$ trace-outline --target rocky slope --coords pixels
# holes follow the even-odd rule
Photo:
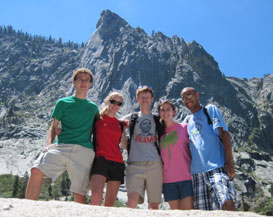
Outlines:
[[[125,104],[122,108],[120,115],[126,114],[138,108],[135,99],[135,92],[138,86],[146,84],[153,87],[155,94],[155,100],[154,109],[161,99],[168,98],[174,101],[178,109],[177,119],[181,122],[188,112],[181,102],[180,95],[181,89],[189,85],[194,87],[200,92],[202,104],[213,103],[220,107],[226,120],[232,136],[237,175],[235,180],[238,196],[237,206],[247,210],[250,202],[260,198],[271,197],[273,190],[272,162],[273,146],[273,98],[272,93],[273,85],[273,74],[266,74],[264,78],[242,79],[232,77],[228,78],[222,74],[215,59],[197,42],[187,42],[177,36],[170,38],[159,32],[148,35],[139,27],[133,28],[124,20],[107,9],[101,13],[96,30],[83,48],[64,45],[51,39],[30,36],[26,33],[21,33],[4,27],[0,28],[0,146],[0,173],[7,173],[22,174],[29,169],[34,158],[44,145],[45,137],[50,121],[50,114],[57,98],[69,95],[73,93],[71,86],[71,74],[77,67],[86,67],[94,71],[95,79],[93,87],[90,91],[88,97],[100,105],[109,92],[115,90],[121,91],[124,96]]]
[[[151,217],[155,216],[162,217],[166,217],[173,216],[171,217],[186,216],[191,217],[208,215],[212,217],[257,217],[262,216],[257,214],[249,212],[239,212],[217,211],[209,211],[191,210],[187,211],[171,210],[145,210],[125,208],[115,208],[94,206],[88,205],[84,205],[73,202],[47,201],[32,201],[28,200],[8,199],[0,199],[0,216],[11,217],[33,217],[42,216],[53,217],[58,216],[62,217],[77,216],[87,217],[91,216],[96,217],[118,217],[122,216],[131,217],[135,216],[142,217]]]

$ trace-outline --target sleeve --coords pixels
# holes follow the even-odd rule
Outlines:
[[[218,128],[223,128],[223,130],[228,132],[228,128],[227,127],[224,119],[221,112],[217,107],[213,105],[209,105],[208,108],[208,112],[210,117],[212,121],[213,127],[214,132],[218,135],[219,135],[219,131]]]
[[[51,117],[54,118],[55,118],[60,121],[62,117],[63,113],[63,106],[62,106],[63,104],[61,100],[58,100],[56,103],[56,104],[52,112],[52,113]]]
[[[184,122],[181,123],[183,133],[184,139],[187,145],[189,146],[189,137],[187,129],[187,126],[188,124]]]
[[[95,115],[99,115],[99,110],[97,104],[95,110]]]
[[[121,120],[123,124],[124,127],[127,127],[128,126],[127,122],[128,123],[127,121],[123,120]]]

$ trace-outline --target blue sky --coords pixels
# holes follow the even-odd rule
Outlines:
[[[219,64],[220,70],[227,76],[234,76],[240,78],[264,77],[264,74],[273,74],[273,0],[154,0],[22,0],[0,0],[0,25],[11,25],[17,30],[22,30],[31,34],[46,36],[51,36],[57,39],[61,36],[64,42],[69,40],[80,43],[87,42],[93,32],[95,31],[96,25],[102,11],[108,9],[117,14],[124,19],[133,27],[139,27],[144,29],[147,34],[151,35],[152,31],[161,32],[169,37],[176,35],[188,42],[195,40],[205,48],[207,52],[211,54]]]

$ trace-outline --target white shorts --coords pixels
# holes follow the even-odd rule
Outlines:
[[[33,168],[38,168],[46,176],[50,178],[54,181],[61,174],[65,171],[67,171],[71,182],[70,190],[75,193],[82,195],[86,195],[90,187],[89,185],[90,179],[90,173],[92,165],[95,155],[94,150],[80,145],[72,144],[52,144],[46,152],[41,153],[37,160],[34,163]]]

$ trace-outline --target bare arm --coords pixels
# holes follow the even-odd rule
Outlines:
[[[123,148],[127,150],[127,141],[128,143],[125,132],[125,127],[122,133],[121,139],[121,143],[123,147]]]
[[[45,148],[46,150],[49,146],[49,145],[53,143],[55,139],[57,130],[59,123],[59,121],[55,118],[54,117],[50,128],[48,134],[47,139],[47,143]]]
[[[235,173],[235,171],[233,161],[232,152],[231,141],[230,136],[228,132],[223,130],[223,128],[218,128],[219,130],[220,136],[223,142],[224,149],[225,153],[225,161],[226,159],[225,166],[225,170],[228,176],[232,178],[234,177]]]
[[[100,118],[99,112],[98,114],[96,114],[94,118],[93,123],[91,130],[91,135],[94,135],[95,133],[95,126],[96,120],[97,122]]]

